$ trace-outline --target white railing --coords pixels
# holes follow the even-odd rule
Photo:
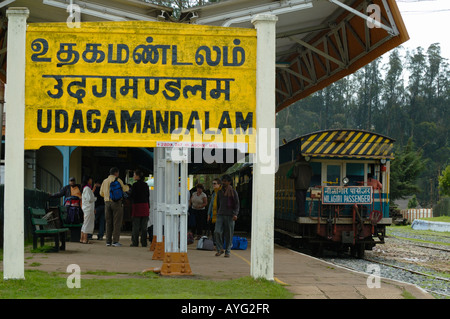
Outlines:
[[[426,218],[430,218],[433,217],[433,211],[430,207],[429,209],[405,209],[401,210],[402,217],[408,220],[408,222],[412,222],[416,219]]]

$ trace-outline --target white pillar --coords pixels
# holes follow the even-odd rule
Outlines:
[[[189,149],[184,149],[182,159],[179,163],[180,172],[179,173],[179,195],[180,193],[179,202],[179,209],[180,231],[180,239],[179,243],[180,247],[180,252],[187,252],[187,245],[188,207],[188,203],[189,199],[187,194],[188,190],[187,188],[188,172],[188,153]]]
[[[166,166],[165,173],[165,225],[165,253],[182,252],[187,253],[187,217],[188,203],[187,195],[188,149],[170,148],[165,149],[165,162]]]
[[[178,167],[172,159],[172,149],[166,148],[162,150],[165,151],[165,183],[164,216],[165,220],[164,224],[165,242],[165,252],[178,252],[178,239],[179,225],[178,220],[176,199],[175,196],[178,197],[178,179],[176,178],[178,175]]]
[[[7,53],[8,57],[7,68],[6,105],[5,162],[4,220],[4,279],[24,279],[24,154],[24,132],[25,110],[25,54],[26,32],[26,22],[30,11],[26,8],[12,8],[5,11],[8,18],[8,30]]]
[[[153,230],[156,237],[156,242],[163,242],[164,211],[165,187],[165,175],[164,152],[163,148],[154,147],[154,193],[155,191],[154,200],[155,200],[154,209],[155,214],[153,217],[154,225]]]
[[[274,154],[275,145],[271,143],[272,139],[267,137],[272,133],[275,126],[275,54],[276,26],[277,17],[269,14],[262,14],[256,16],[252,21],[257,31],[256,102],[256,123],[257,131],[256,160],[253,167],[252,216],[251,272],[252,278],[264,278],[268,280],[273,280],[274,274],[274,203],[275,181],[274,176],[275,170],[267,169],[272,163],[261,163],[261,152]],[[265,138],[261,138],[261,130],[266,131]]]

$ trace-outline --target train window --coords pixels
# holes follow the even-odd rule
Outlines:
[[[364,164],[362,163],[347,163],[346,166],[346,176],[348,177],[349,181],[349,186],[359,186],[363,185],[364,181]]]
[[[326,175],[326,181],[329,187],[330,186],[339,186],[341,181],[341,165],[334,165],[328,164],[326,170],[327,168]]]
[[[311,187],[320,186],[321,184],[321,174],[322,164],[318,162],[310,162],[313,172],[313,175],[311,179],[310,185]]]

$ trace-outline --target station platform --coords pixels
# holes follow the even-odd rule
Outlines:
[[[367,283],[368,274],[356,272],[331,264],[310,256],[296,252],[275,244],[274,280],[283,285],[294,294],[294,298],[299,299],[405,299],[405,291],[417,299],[435,299],[429,293],[413,285],[381,278],[380,288],[368,288]],[[146,247],[130,247],[131,237],[126,235],[121,235],[122,247],[107,247],[105,241],[91,240],[92,244],[83,244],[70,242],[66,243],[66,250],[58,253],[25,253],[25,269],[36,269],[52,272],[66,272],[68,264],[76,264],[80,266],[82,276],[87,279],[90,275],[82,274],[91,271],[98,271],[117,272],[119,277],[123,274],[140,272],[150,268],[157,268],[162,266],[162,260],[152,260],[153,253]],[[231,250],[231,258],[215,257],[215,251],[196,250],[197,241],[188,246],[188,259],[193,274],[182,278],[191,277],[197,279],[222,280],[228,280],[250,275],[251,243],[250,238],[247,250]]]

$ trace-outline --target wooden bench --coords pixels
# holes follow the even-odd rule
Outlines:
[[[70,241],[73,242],[79,242],[81,238],[81,228],[83,224],[82,223],[78,224],[67,224],[65,223],[67,216],[67,207],[65,206],[60,206],[58,207],[59,211],[59,216],[61,221],[61,225],[66,228],[68,228],[70,232]]]
[[[59,252],[59,250],[65,250],[66,242],[66,232],[70,229],[66,228],[57,228],[49,224],[48,220],[44,218],[47,212],[43,209],[29,207],[30,216],[31,220],[33,236],[33,249],[37,249],[37,240],[39,236],[41,240],[41,247],[44,246],[45,237],[54,237],[55,247],[56,252]],[[61,247],[58,245],[61,240]]]

